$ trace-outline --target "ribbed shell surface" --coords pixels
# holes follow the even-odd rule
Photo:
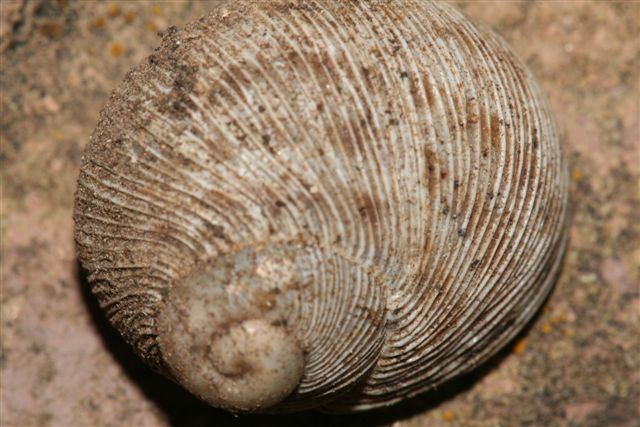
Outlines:
[[[76,199],[75,216],[78,251],[94,292],[111,321],[148,363],[172,376],[158,341],[159,316],[174,286],[194,270],[223,259],[260,256],[261,251],[276,251],[281,260],[290,256],[298,287],[287,296],[286,325],[305,349],[305,368],[300,384],[275,410],[321,406],[344,410],[369,408],[391,403],[429,389],[480,364],[513,337],[532,316],[550,290],[564,244],[567,188],[562,156],[553,122],[531,74],[496,35],[474,26],[451,6],[423,1],[379,2],[228,2],[182,30],[168,30],[160,46],[145,63],[131,71],[106,106],[83,159]]]

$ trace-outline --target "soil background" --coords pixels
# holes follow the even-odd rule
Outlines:
[[[160,41],[157,33],[172,25],[179,26],[215,7],[214,2],[192,1],[153,2],[143,1],[101,2],[61,0],[0,0],[1,185],[0,426],[278,426],[282,425],[439,426],[640,426],[640,403],[640,3],[604,1],[455,1],[473,21],[488,25],[502,35],[533,71],[548,97],[557,118],[570,164],[572,221],[571,238],[563,272],[552,295],[531,325],[506,349],[479,370],[436,391],[383,411],[353,415],[301,414],[281,416],[234,416],[205,406],[140,363],[105,320],[89,290],[74,253],[71,212],[80,158],[104,103],[130,67],[142,61]]]

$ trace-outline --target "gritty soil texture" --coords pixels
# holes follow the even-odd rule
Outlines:
[[[235,416],[207,407],[142,364],[105,320],[79,268],[74,251],[71,212],[81,154],[96,123],[99,112],[128,69],[143,60],[160,42],[156,32],[194,20],[216,4],[211,2],[96,2],[4,0],[0,3],[1,179],[0,426],[197,426],[214,425],[263,426],[267,425],[520,426],[639,426],[640,414],[640,133],[640,3],[592,1],[453,1],[475,22],[487,24],[503,36],[530,67],[548,96],[560,127],[570,166],[572,222],[569,247],[558,285],[537,317],[513,344],[479,370],[429,394],[383,411],[352,415],[303,414],[272,416]]]

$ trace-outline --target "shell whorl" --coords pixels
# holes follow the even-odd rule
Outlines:
[[[392,2],[278,2],[226,4],[182,30],[168,30],[161,45],[144,64],[132,70],[106,106],[84,156],[76,196],[75,215],[78,252],[98,300],[112,322],[144,360],[213,405],[236,410],[292,410],[320,406],[337,410],[365,409],[392,403],[434,387],[480,364],[512,338],[532,316],[550,290],[564,248],[567,186],[561,151],[552,118],[532,76],[496,35],[474,26],[449,5],[418,1]]]

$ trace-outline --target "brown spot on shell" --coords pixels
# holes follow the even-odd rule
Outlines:
[[[501,128],[502,128],[500,119],[496,114],[490,116],[490,136],[491,144],[494,149],[498,150],[501,145],[501,137],[502,139]]]

